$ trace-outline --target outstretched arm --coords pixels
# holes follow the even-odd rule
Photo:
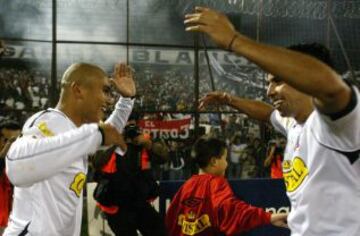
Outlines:
[[[220,231],[228,235],[236,234],[253,229],[257,227],[269,224],[273,224],[275,226],[286,227],[286,220],[287,214],[275,214],[271,215],[270,213],[264,211],[262,208],[256,207],[246,203],[235,197],[227,181],[223,179],[214,179],[211,183],[211,199],[213,206],[216,210],[216,216],[218,219]]]
[[[272,106],[264,102],[255,100],[245,99],[235,96],[228,94],[228,93],[216,91],[217,92],[211,92],[201,99],[200,98],[199,109],[203,109],[206,106],[210,104],[216,104],[227,105],[232,107],[249,116],[249,117],[260,121],[269,122],[271,113],[274,109]]]
[[[341,80],[339,75],[329,67],[316,59],[304,54],[278,47],[262,44],[248,38],[236,31],[234,27],[225,15],[213,10],[202,7],[197,7],[195,13],[186,15],[185,23],[188,25],[186,29],[187,31],[207,33],[218,45],[242,55],[262,68],[266,71],[280,78],[286,83],[300,91],[314,97],[314,102],[318,109],[325,114],[334,113],[341,111],[348,105],[351,95],[351,89]]]

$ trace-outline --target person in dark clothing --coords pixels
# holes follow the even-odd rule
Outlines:
[[[96,163],[94,164],[98,169],[95,174],[95,180],[98,184],[94,192],[94,196],[98,203],[98,205],[105,214],[111,230],[118,236],[137,236],[137,229],[144,236],[161,236],[166,235],[163,220],[159,213],[152,207],[151,202],[157,198],[159,194],[159,187],[152,175],[150,159],[154,156],[159,155],[167,155],[167,151],[161,150],[161,144],[152,142],[149,134],[142,134],[136,125],[136,121],[130,118],[124,132],[127,144],[127,150],[125,154],[120,149],[113,149],[105,153],[108,157],[106,163]],[[94,158],[100,160],[102,158]]]
[[[256,165],[256,177],[266,177],[266,167],[264,166],[264,162],[266,158],[266,150],[264,146],[259,138],[255,138],[249,148],[250,155],[255,159]]]

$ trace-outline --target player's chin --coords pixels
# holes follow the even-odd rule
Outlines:
[[[284,113],[281,109],[277,109],[281,116],[285,116]]]
[[[283,109],[285,108],[281,106],[277,108],[277,109],[282,117],[285,117],[289,116],[289,112],[285,109]]]
[[[102,111],[99,111],[95,113],[94,111],[94,115],[91,119],[91,122],[94,123],[99,123],[99,122],[104,120],[104,116],[105,117],[103,112]]]
[[[105,113],[103,111],[99,111],[98,114],[97,118],[99,123],[99,121],[103,121],[105,117]]]

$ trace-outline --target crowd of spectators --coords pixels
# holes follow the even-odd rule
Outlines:
[[[134,65],[136,71],[138,94],[135,109],[150,111],[176,111],[180,112],[187,111],[194,111],[195,90],[194,89],[195,83],[193,70],[192,66],[166,66],[155,65],[151,67],[141,67]],[[265,92],[262,79],[263,75],[257,69],[244,67],[252,75],[256,76],[256,80],[250,84],[244,76],[247,74],[235,74],[235,68],[229,67],[230,72],[225,75],[220,75],[213,71],[213,79],[214,85],[217,90],[226,91],[233,94],[242,95],[251,98],[255,98],[260,100],[264,98]],[[212,91],[211,81],[207,67],[201,66],[199,72],[199,97],[203,96],[208,92]],[[231,109],[226,110],[231,112]]]
[[[200,134],[205,134],[225,140],[228,145],[228,155],[229,169],[227,173],[229,178],[257,178],[270,177],[270,167],[264,164],[267,157],[268,151],[273,145],[274,140],[279,139],[270,132],[271,142],[268,139],[260,138],[260,128],[258,123],[246,118],[248,117],[238,114],[223,114],[219,117],[218,113],[206,113],[200,115]],[[192,160],[191,153],[191,147],[193,143],[193,130],[189,131],[190,136],[186,139],[176,139],[166,138],[162,140],[167,144],[170,153],[169,158],[161,163],[153,162],[152,167],[156,178],[161,180],[176,179],[187,179],[197,169]],[[177,114],[165,113],[151,113],[144,115],[141,119],[160,120],[182,119],[190,114],[175,113]],[[193,118],[190,127],[194,127]]]
[[[195,84],[192,66],[156,66],[141,68],[137,65],[133,65],[136,71],[136,80],[138,91],[135,110],[158,111],[194,111],[195,92],[194,88]],[[35,111],[43,109],[49,106],[49,92],[51,84],[50,76],[38,69],[21,69],[13,67],[2,67],[0,70],[0,87],[3,92],[0,95],[0,110],[6,111],[10,111],[14,110],[21,114],[27,114],[22,111]],[[265,96],[263,87],[255,87],[245,81],[244,77],[245,73],[257,74],[256,78],[260,76],[257,71],[251,68],[244,67],[244,74],[236,74],[235,67],[229,67],[229,72],[225,75],[220,75],[214,72],[214,83],[217,90],[227,91],[234,94],[241,95],[247,95],[248,97],[261,99]],[[212,90],[208,69],[202,66],[200,70],[199,93],[201,97]]]
[[[190,68],[185,66],[181,67],[165,67],[157,66],[149,68],[138,68],[134,65],[136,72],[136,80],[138,91],[138,95],[134,109],[153,111],[161,110],[164,111],[183,111],[193,109],[194,101],[194,88],[193,73]]]
[[[39,70],[19,69],[12,67],[0,67],[0,106],[1,116],[15,119],[21,121],[23,121],[33,113],[40,110],[49,107],[50,78],[43,72]]]

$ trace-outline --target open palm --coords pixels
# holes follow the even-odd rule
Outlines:
[[[114,85],[119,93],[124,97],[132,97],[136,95],[136,88],[135,83],[133,77],[133,71],[131,67],[123,63],[121,63],[115,65],[114,74],[112,79],[111,80]]]

